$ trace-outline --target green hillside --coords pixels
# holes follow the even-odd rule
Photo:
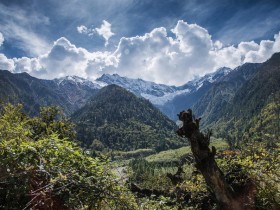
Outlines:
[[[97,95],[92,98],[86,105],[72,116],[72,120],[75,121],[78,138],[82,143],[85,146],[100,150],[107,148],[115,150],[125,151],[134,150],[142,148],[152,148],[158,150],[163,150],[171,148],[176,148],[183,145],[180,139],[175,134],[176,126],[174,122],[170,120],[165,116],[148,101],[142,98],[136,97],[135,95],[120,87],[115,85],[110,85],[100,90]]]

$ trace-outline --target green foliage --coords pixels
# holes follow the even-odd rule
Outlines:
[[[145,158],[147,161],[151,162],[168,163],[172,162],[176,162],[181,158],[179,157],[183,156],[183,155],[191,152],[191,150],[190,146],[187,146],[176,149],[163,151],[162,151],[156,154],[151,155]]]
[[[170,164],[165,164],[167,165],[154,163],[149,162],[144,159],[140,158],[141,159],[135,159],[130,161],[129,166],[131,168],[132,172],[130,178],[130,182],[134,182],[135,183],[140,184],[141,187],[154,189],[165,190],[172,186],[170,179],[165,175],[169,172],[174,173],[176,169],[176,165],[175,164],[170,166]]]
[[[182,150],[174,150],[161,152],[160,156],[156,154],[146,158],[148,160],[142,159],[134,160],[130,162],[129,166],[131,170],[129,180],[136,183],[141,187],[149,189],[154,189],[161,190],[165,192],[172,192],[169,197],[158,197],[137,199],[144,205],[149,204],[157,208],[192,209],[216,209],[215,199],[208,190],[205,182],[202,176],[197,170],[193,164],[188,164],[183,166],[184,173],[181,175],[184,181],[174,186],[166,175],[168,173],[176,174],[177,169],[176,164],[170,165],[174,160],[175,157],[169,154],[177,155],[177,162],[183,151],[187,152],[191,149],[183,146]],[[256,192],[256,209],[279,209],[280,195],[280,144],[277,142],[274,148],[268,147],[266,143],[252,140],[248,142],[240,145],[241,149],[236,151],[232,150],[223,150],[228,147],[223,147],[219,141],[214,145],[220,145],[222,149],[218,150],[216,159],[219,166],[223,172],[227,181],[233,188],[237,194],[247,189]],[[253,183],[251,186],[249,183]]]
[[[31,123],[32,130],[33,134],[32,138],[36,140],[44,136],[48,136],[52,133],[56,133],[57,134],[59,139],[67,138],[68,139],[74,139],[76,135],[75,129],[74,128],[74,124],[69,121],[65,116],[64,114],[59,107],[49,106],[51,107],[44,107],[40,108],[40,114],[38,117],[34,117],[30,123]]]
[[[248,137],[247,139],[250,137],[256,139],[261,139],[265,141],[266,143],[280,141],[280,92],[278,92],[272,96],[266,106],[261,110],[260,114],[254,117],[251,121],[252,126],[246,131],[243,133],[244,138]]]
[[[72,124],[66,120],[58,117],[58,110],[52,107],[47,108],[43,108],[40,116],[35,118],[30,118],[21,112],[21,106],[13,106],[9,104],[1,109],[0,120],[0,209],[27,209],[31,208],[36,209],[40,208],[49,209],[138,209],[133,196],[126,188],[124,184],[119,182],[117,178],[110,172],[111,168],[106,159],[102,156],[93,158],[91,157],[73,141]]]
[[[169,198],[163,197],[165,196],[161,196],[157,199],[141,198],[140,198],[138,202],[140,203],[140,208],[144,210],[177,210],[182,209],[175,205],[171,205],[170,202]]]
[[[183,176],[183,182],[178,184],[175,187],[167,176],[167,173],[175,174],[177,170],[177,165],[175,164],[164,163],[154,162],[149,162],[144,159],[134,159],[129,164],[131,171],[129,178],[129,182],[137,183],[141,188],[159,190],[167,195],[158,196],[153,196],[149,198],[138,198],[138,203],[141,203],[144,209],[149,209],[145,206],[151,206],[157,209],[201,209],[203,205],[206,205],[208,210],[212,206],[213,200],[207,190],[206,184],[203,179],[202,175],[197,172],[192,164],[183,166],[184,171]],[[212,203],[209,205],[209,199]]]
[[[256,187],[256,209],[279,209],[280,207],[280,166],[280,144],[276,144],[275,148],[267,148],[265,143],[259,142],[253,140],[249,142],[241,145],[241,150],[238,152],[232,152],[219,160],[222,170],[226,172],[226,177],[234,187],[238,190],[242,189],[249,180],[253,182]]]

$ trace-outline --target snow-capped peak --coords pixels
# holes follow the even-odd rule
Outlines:
[[[157,97],[165,95],[167,93],[172,93],[176,91],[176,87],[174,86],[170,86],[142,80],[143,79],[131,79],[126,77],[122,77],[117,74],[110,75],[108,74],[104,74],[99,78],[98,77],[97,81],[102,82],[109,84],[115,84],[129,90],[135,94],[140,96],[144,94],[152,95]]]
[[[87,86],[94,89],[100,89],[102,87],[106,86],[106,84],[101,82],[95,81],[91,81],[81,77],[77,76],[66,76],[64,77],[63,77],[55,79],[53,80],[59,85],[64,85],[68,83],[74,84],[76,85],[80,85]]]
[[[202,87],[205,82],[207,82],[212,83],[217,82],[223,79],[228,73],[232,71],[233,70],[227,67],[224,67],[217,69],[215,72],[209,73],[203,76],[204,77],[199,77],[191,81],[190,81],[184,85],[178,88],[183,89],[189,87],[194,90],[198,90],[201,86]]]

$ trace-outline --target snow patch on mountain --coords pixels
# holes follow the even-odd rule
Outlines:
[[[183,88],[187,86],[190,87],[192,87],[193,91],[197,91],[199,89],[203,86],[204,82],[207,82],[212,83],[220,81],[228,74],[233,70],[227,67],[223,67],[221,68],[220,68],[214,72],[213,73],[209,73],[203,76],[204,77],[197,78],[191,81],[190,81],[184,85],[179,88]]]
[[[186,94],[190,93],[190,89],[186,89],[182,90],[178,90],[174,92],[170,93],[166,93],[166,94],[162,96],[156,97],[153,95],[142,93],[141,96],[145,98],[151,102],[152,104],[157,105],[162,105],[173,99],[177,96],[179,95]]]

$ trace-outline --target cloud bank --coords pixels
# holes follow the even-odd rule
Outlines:
[[[77,47],[66,38],[62,37],[55,41],[51,49],[46,53],[33,58],[24,57],[20,58],[9,59],[0,53],[0,68],[9,70],[13,72],[26,72],[32,75],[40,78],[49,79],[70,75],[76,75],[91,79],[95,79],[105,73],[115,73],[132,78],[139,78],[160,83],[175,85],[181,85],[192,79],[198,75],[203,75],[224,66],[234,68],[246,62],[252,62],[256,63],[263,62],[269,58],[274,53],[280,51],[280,32],[274,36],[274,40],[264,40],[259,43],[253,41],[249,42],[242,42],[235,46],[225,46],[218,40],[214,40],[206,29],[196,24],[190,24],[181,20],[177,22],[176,26],[171,30],[172,37],[165,27],[156,28],[142,36],[128,37],[122,37],[114,51],[100,51],[90,52],[86,49]],[[110,30],[106,30],[112,26],[109,26],[104,21],[98,32],[107,42],[113,34]],[[81,33],[89,34],[91,30],[84,26],[80,26],[76,29]]]

